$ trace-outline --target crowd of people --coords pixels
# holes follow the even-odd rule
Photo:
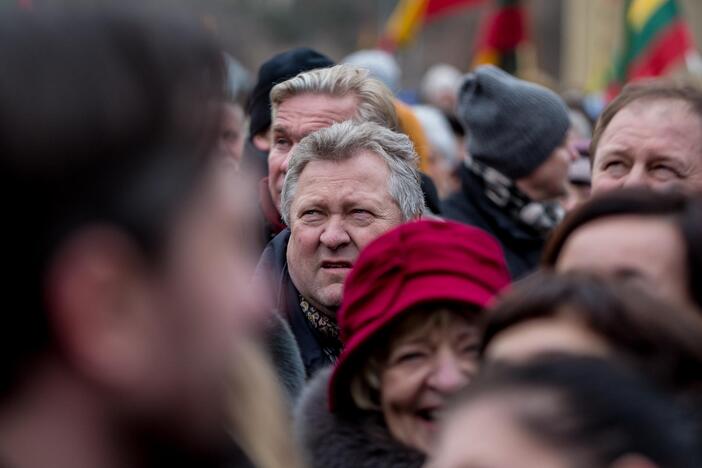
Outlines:
[[[0,16],[0,151],[7,308],[0,353],[0,468],[244,467],[291,468],[701,468],[702,459],[702,88],[661,78],[629,85],[596,117],[571,98],[486,65],[465,74],[439,63],[422,79],[421,104],[412,106],[399,99],[400,68],[388,52],[359,51],[337,62],[312,48],[289,49],[263,62],[250,86],[235,61],[198,24],[131,12],[31,12]]]

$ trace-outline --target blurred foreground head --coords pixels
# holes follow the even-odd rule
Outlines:
[[[553,357],[542,361],[518,367],[498,366],[487,369],[456,403],[444,427],[436,457],[428,464],[429,468],[494,467],[553,468],[690,468],[701,465],[694,430],[683,414],[665,395],[658,392],[636,376],[604,361],[581,358]]]
[[[696,312],[662,301],[648,291],[611,276],[599,277],[581,273],[571,273],[559,275],[541,274],[525,280],[504,296],[488,317],[482,345],[484,357],[489,361],[522,362],[542,359],[543,355],[562,354],[593,356],[616,360],[638,370],[688,403],[699,406],[701,392],[702,358],[702,320]]]
[[[220,51],[198,28],[179,22],[154,21],[133,14],[37,14],[0,17],[0,141],[3,264],[10,277],[2,283],[5,302],[13,306],[5,315],[0,342],[0,457],[17,466],[46,465],[41,453],[21,453],[22,437],[14,437],[14,413],[34,446],[44,443],[31,428],[40,427],[48,439],[44,452],[53,466],[62,466],[61,454],[71,458],[71,466],[101,466],[92,444],[111,450],[111,463],[133,466],[151,464],[142,445],[160,448],[165,456],[174,445],[185,452],[217,439],[220,387],[231,343],[253,323],[247,285],[250,271],[245,226],[250,224],[230,165],[209,157],[216,147],[221,118],[212,103],[220,101],[224,78]],[[81,442],[74,454],[70,440]],[[80,461],[91,452],[93,460]]]
[[[638,283],[645,289],[663,297],[667,300],[702,310],[702,199],[675,192],[658,192],[642,187],[617,190],[596,196],[573,211],[554,232],[544,250],[543,265],[558,272],[583,271],[612,275],[623,281]]]

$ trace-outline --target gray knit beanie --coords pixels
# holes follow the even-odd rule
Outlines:
[[[465,77],[459,92],[458,116],[468,132],[468,150],[474,159],[498,171],[513,180],[528,176],[548,159],[553,150],[562,144],[570,125],[568,113],[565,103],[557,94],[541,86],[518,79],[491,65],[480,67]]]

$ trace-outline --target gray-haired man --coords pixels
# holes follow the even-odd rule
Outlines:
[[[293,151],[281,196],[281,211],[289,228],[271,242],[264,253],[259,267],[272,272],[275,306],[288,322],[295,336],[308,378],[317,370],[334,362],[341,350],[335,315],[341,303],[343,283],[361,250],[374,239],[399,224],[420,217],[424,210],[424,203],[413,145],[408,137],[374,123],[359,124],[348,121],[317,131],[302,139]]]

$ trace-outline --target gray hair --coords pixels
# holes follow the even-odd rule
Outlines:
[[[358,102],[356,120],[360,122],[374,122],[395,131],[399,130],[399,123],[395,107],[393,94],[388,87],[378,80],[370,77],[370,72],[366,69],[346,64],[319,69],[304,72],[273,87],[270,94],[273,120],[280,104],[287,99],[297,95],[308,94],[320,94],[339,97],[356,96]]]
[[[419,218],[423,213],[425,206],[417,165],[418,158],[412,142],[406,135],[398,133],[372,122],[358,123],[347,121],[317,131],[303,138],[292,153],[282,191],[281,208],[283,219],[290,226],[290,211],[300,177],[307,164],[313,161],[343,161],[351,159],[361,151],[369,151],[381,158],[387,165],[390,172],[388,183],[388,191],[400,209],[405,221]]]

